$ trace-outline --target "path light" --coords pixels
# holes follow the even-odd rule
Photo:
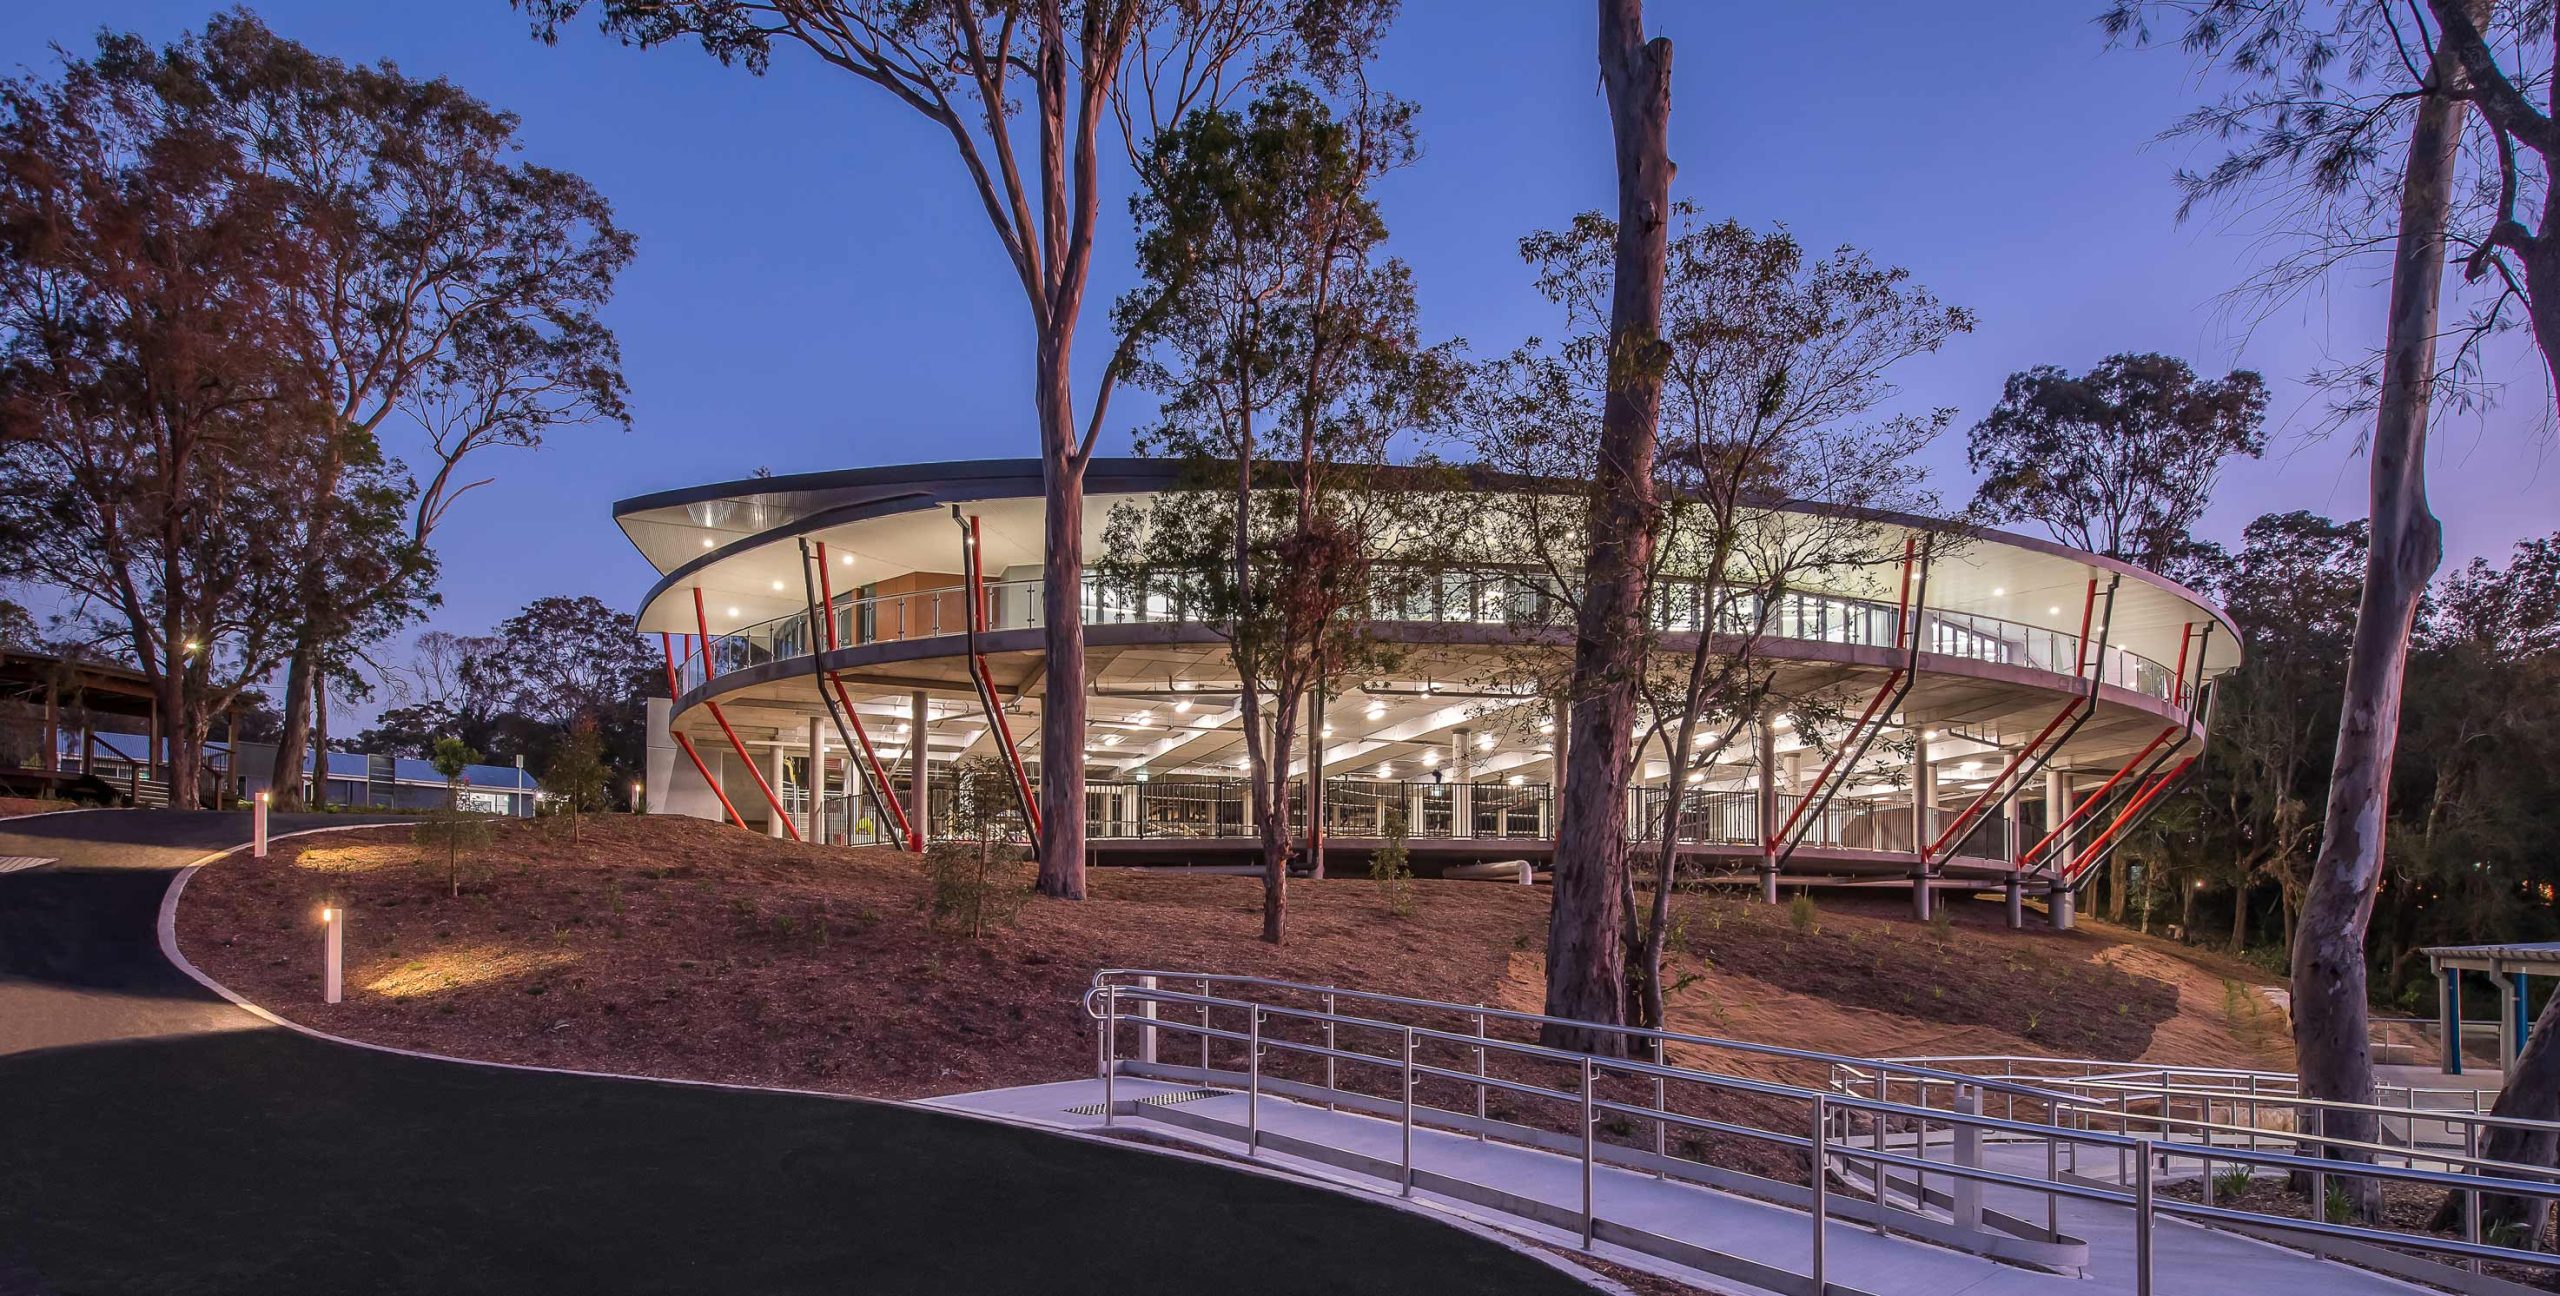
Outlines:
[[[640,813],[644,789],[643,781],[635,780],[630,786],[631,813],[636,814]]]
[[[269,793],[263,790],[256,793],[252,806],[253,858],[264,859],[269,856]]]
[[[343,937],[345,915],[343,909],[334,906],[322,908],[320,914],[324,927],[324,1003],[333,1004],[341,1003],[342,993]]]

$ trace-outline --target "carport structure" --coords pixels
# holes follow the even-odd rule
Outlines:
[[[2532,1019],[2528,1001],[2527,977],[2535,975],[2560,979],[2560,942],[2530,942],[2526,943],[2431,947],[2424,951],[2440,983],[2439,1026],[2443,1042],[2443,1070],[2450,1075],[2461,1075],[2462,973],[2477,972],[2486,975],[2499,990],[2498,1049],[2500,1071],[2511,1069],[2530,1030]]]

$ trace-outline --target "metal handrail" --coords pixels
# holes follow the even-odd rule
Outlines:
[[[1597,1224],[1592,1175],[1596,1152],[1595,1121],[1604,1114],[1653,1123],[1657,1132],[1670,1127],[1728,1133],[1816,1153],[1814,1290],[1821,1290],[1821,1232],[1828,1219],[1822,1167],[1833,1161],[1874,1167],[1874,1198],[1881,1207],[1888,1191],[1885,1167],[2044,1194],[2051,1205],[2063,1198],[2129,1206],[2135,1211],[2137,1291],[2152,1290],[2152,1220],[2159,1214],[2377,1244],[2461,1259],[2475,1267],[2484,1259],[2560,1269],[2560,1256],[2478,1241],[2478,1201],[2484,1193],[2560,1202],[2560,1184],[2363,1163],[2254,1148],[2164,1144],[2152,1138],[2071,1127],[2050,1107],[2046,1124],[1925,1106],[1903,1103],[1638,1059],[1607,1058],[1485,1035],[1483,1021],[1564,1022],[1538,1014],[1232,974],[1110,968],[1096,975],[1083,1007],[1105,1027],[1098,1042],[1107,1125],[1117,1111],[1109,1092],[1118,1068],[1118,1029],[1124,997],[1146,1007],[1141,1029],[1198,1035],[1204,1041],[1200,1073],[1215,1074],[1207,1050],[1209,1039],[1242,1042],[1248,1049],[1248,1155],[1258,1154],[1263,1051],[1276,1049],[1327,1059],[1325,1092],[1336,1092],[1333,1066],[1343,1061],[1395,1070],[1402,1075],[1403,1191],[1412,1192],[1416,1085],[1425,1078],[1475,1086],[1479,1114],[1485,1089],[1578,1104],[1582,1113],[1583,1241],[1589,1247]],[[2317,1186],[2333,1176],[2435,1185],[2469,1194],[2473,1237],[2455,1240],[2229,1208],[2210,1203],[2157,1198],[2151,1181],[2154,1158],[2181,1158],[2312,1175]],[[1817,1115],[1809,1135],[1739,1125],[1671,1110],[1663,1100],[1663,1082],[1672,1080],[1807,1102]],[[2049,1172],[2046,1178],[1927,1158],[1926,1134],[1931,1123],[2046,1141]],[[2131,1188],[2063,1180],[2055,1170],[2055,1150],[2104,1147],[2132,1157]],[[1486,1050],[1580,1068],[1584,1080],[1578,1093],[1484,1074],[1481,1057]],[[1344,998],[1475,1018],[1474,1034],[1342,1013],[1334,1005]],[[1742,1051],[1895,1071],[1891,1062],[1633,1028],[1601,1026],[1620,1033],[1738,1048]],[[1651,1105],[1596,1097],[1596,1079],[1603,1073],[1656,1080]],[[1478,1052],[1475,1071],[1418,1063],[1414,1047],[1424,1040]],[[1219,984],[1324,996],[1325,1008],[1311,1008],[1207,992]],[[1401,1040],[1400,1055],[1393,1058],[1335,1046],[1342,1027],[1376,1032]],[[1262,1030],[1267,1017],[1322,1025],[1324,1044],[1273,1038]],[[1917,1123],[1916,1157],[1887,1149],[1884,1130],[1888,1118]],[[1210,1018],[1219,1008],[1249,1012],[1248,1031],[1216,1028]],[[1873,1140],[1854,1144],[1854,1120],[1842,1120],[1835,1139],[1831,1117],[1867,1114]],[[2000,1083],[1989,1078],[1939,1072],[1930,1079],[1984,1089]],[[1155,1013],[1157,1005],[1198,1008],[1197,1024]],[[1198,984],[1200,993],[1163,988],[1162,980]],[[2080,1108],[2084,1119],[2091,1111],[2066,1095],[2050,1095]],[[1926,1192],[1914,1191],[1914,1208],[1926,1208]],[[2128,1115],[2118,1107],[2101,1113],[2114,1120]]]
[[[1595,1023],[1491,1007],[1450,1004],[1446,1002],[1239,974],[1222,974],[1127,968],[1104,968],[1095,973],[1095,985],[1130,977],[1251,986],[1448,1012],[1538,1026],[1557,1025],[1577,1030],[1606,1031],[1641,1041],[1659,1040],[1671,1044],[1692,1044],[1816,1064],[1883,1065],[1876,1060],[1670,1030]],[[1895,1066],[1894,1073],[1962,1083],[2046,1102],[2071,1102],[2071,1095],[2038,1089],[2031,1085],[1926,1068]],[[1558,1049],[1559,1059],[1581,1055]]]

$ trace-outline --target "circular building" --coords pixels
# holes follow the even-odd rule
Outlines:
[[[1682,854],[1763,883],[1839,884],[1955,888],[2058,893],[2053,916],[2067,922],[2069,894],[2192,764],[2207,736],[2211,680],[2239,662],[2239,638],[2219,609],[2165,577],[2041,539],[1863,514],[1894,558],[1796,579],[1760,618],[1751,648],[1788,696],[1821,698],[1825,733],[1797,735],[1785,714],[1746,719],[1700,737],[1713,756],[1678,789],[1656,748],[1626,790],[1631,834],[1675,833]],[[1036,785],[1038,712],[1048,694],[1041,633],[1041,471],[1036,460],[923,464],[751,479],[648,494],[616,505],[615,520],[662,576],[638,608],[639,629],[662,639],[671,699],[650,708],[649,810],[717,818],[814,841],[919,845],[948,817],[947,773],[962,758],[995,755]],[[1339,688],[1305,724],[1320,735],[1293,769],[1310,855],[1341,868],[1396,832],[1418,867],[1520,873],[1552,853],[1559,754],[1554,700],[1502,680],[1506,655],[1546,650],[1517,611],[1535,587],[1519,563],[1436,571],[1378,612],[1376,634],[1405,648],[1393,673]],[[1237,864],[1253,858],[1235,675],[1217,627],[1185,621],[1173,602],[1088,576],[1085,589],[1089,850],[1095,863]],[[1099,558],[1112,510],[1176,488],[1178,467],[1160,460],[1096,459],[1087,472],[1087,557]],[[1685,650],[1702,619],[1663,596],[1655,614],[1663,649]]]

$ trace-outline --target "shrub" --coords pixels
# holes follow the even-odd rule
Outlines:
[[[1789,921],[1798,935],[1809,936],[1819,932],[1817,905],[1808,891],[1799,891],[1789,904]]]
[[[1390,811],[1386,816],[1381,843],[1370,857],[1369,876],[1384,888],[1388,911],[1395,917],[1410,917],[1416,909],[1404,819],[1399,811]]]
[[[573,844],[579,840],[582,815],[604,809],[608,771],[603,758],[603,745],[594,718],[582,713],[575,719],[545,769],[541,787],[568,818]]]
[[[959,839],[936,842],[927,849],[924,865],[931,886],[927,921],[931,926],[965,929],[973,940],[981,938],[988,923],[1010,923],[1030,896],[1029,881],[1020,865],[1029,857],[1026,848],[1005,838],[1016,817],[1009,771],[992,757],[973,757],[961,762],[955,770],[949,823]]]
[[[415,840],[422,849],[439,850],[444,853],[450,895],[458,898],[464,865],[475,851],[487,845],[491,837],[490,821],[484,816],[455,809],[449,806],[430,811],[415,830]]]
[[[2227,1198],[2238,1198],[2244,1195],[2252,1185],[2253,1180],[2250,1168],[2245,1165],[2236,1165],[2215,1173],[2214,1185],[2218,1194]]]

